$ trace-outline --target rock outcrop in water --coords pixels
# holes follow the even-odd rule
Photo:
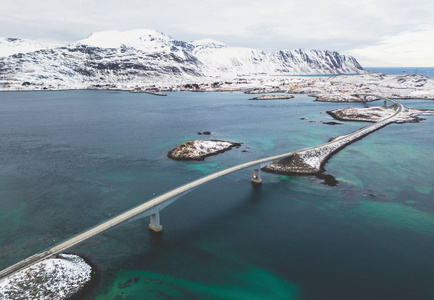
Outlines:
[[[280,100],[291,99],[295,97],[293,95],[285,94],[283,95],[265,95],[249,99],[250,100]]]
[[[176,147],[172,150],[168,152],[168,157],[177,160],[202,160],[206,157],[227,151],[234,147],[238,147],[242,144],[216,140],[207,141],[201,140],[194,140],[192,141],[188,141]]]

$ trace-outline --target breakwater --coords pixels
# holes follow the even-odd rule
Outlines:
[[[297,151],[294,155],[277,161],[267,165],[262,170],[269,172],[288,175],[311,175],[318,174],[324,171],[324,165],[330,157],[341,149],[371,133],[391,123],[396,122],[399,115],[403,110],[404,106],[396,101],[385,98],[381,98],[384,100],[390,101],[394,103],[393,108],[395,111],[391,116],[386,117],[371,125],[362,128],[349,134],[337,137],[326,143],[321,145]]]

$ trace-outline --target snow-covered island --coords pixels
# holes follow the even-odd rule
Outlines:
[[[345,121],[356,121],[373,122],[377,122],[392,115],[395,111],[395,105],[387,107],[350,107],[326,112],[333,117],[338,120]],[[434,115],[434,110],[420,110],[409,108],[405,108],[401,114],[395,118],[395,123],[418,122],[421,120],[420,115]]]
[[[250,100],[278,100],[291,99],[295,97],[293,95],[285,94],[280,94],[278,95],[264,95],[257,97],[249,99]]]
[[[238,147],[241,146],[241,143],[236,143],[224,141],[214,140],[207,141],[203,140],[194,140],[192,141],[188,141],[176,147],[172,150],[168,152],[168,157],[177,160],[202,160],[206,157],[227,151],[234,147]]]
[[[5,300],[9,299],[13,300],[20,299],[65,299],[69,298],[81,290],[91,279],[92,269],[90,265],[86,263],[84,259],[76,255],[70,254],[60,254],[55,258],[48,259],[31,266],[0,280],[0,298]]]

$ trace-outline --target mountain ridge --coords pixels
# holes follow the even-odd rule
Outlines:
[[[25,41],[25,47],[16,47],[17,41],[13,39],[0,38],[0,54],[9,53],[10,55],[0,57],[0,82],[28,82],[32,84],[49,84],[55,86],[85,86],[92,82],[104,84],[121,82],[142,83],[163,83],[168,84],[185,81],[194,81],[200,78],[219,77],[278,75],[356,74],[364,71],[355,58],[339,54],[335,51],[302,49],[294,50],[265,51],[240,47],[232,47],[218,41],[208,38],[190,42],[179,41],[156,30],[148,29],[137,29],[126,31],[106,31],[93,33],[89,37],[68,45],[47,44]],[[24,52],[20,48],[26,48]]]

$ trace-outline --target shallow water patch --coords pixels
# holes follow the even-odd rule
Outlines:
[[[296,299],[300,299],[300,288],[296,285],[283,279],[276,275],[261,269],[252,268],[246,271],[233,270],[232,275],[227,284],[219,284],[207,283],[178,279],[171,276],[143,271],[125,270],[120,270],[117,274],[116,278],[112,285],[105,294],[98,297],[95,299],[134,299],[145,296],[149,299],[189,299],[193,298],[202,299],[247,299],[251,300],[258,299],[283,299],[287,300]]]

